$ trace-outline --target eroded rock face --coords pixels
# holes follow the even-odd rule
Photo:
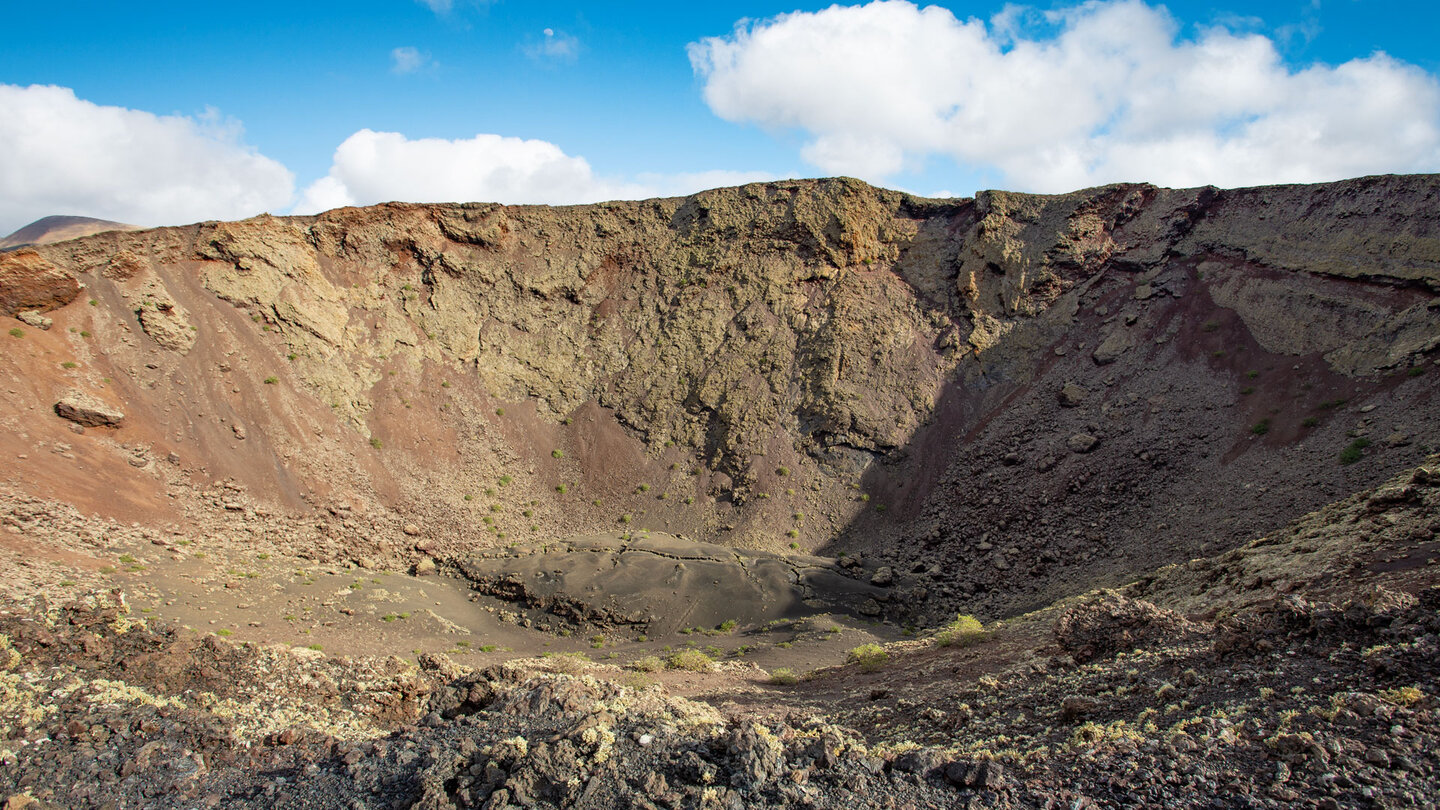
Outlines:
[[[21,249],[7,253],[0,253],[0,315],[12,317],[22,311],[47,312],[70,303],[79,295],[81,287],[76,278],[31,249]]]
[[[566,537],[602,531],[628,512],[642,525],[742,547],[842,550],[894,568],[898,586],[925,596],[870,606],[923,625],[955,612],[1028,610],[1074,589],[1239,542],[1320,504],[1321,493],[1377,480],[1440,441],[1440,418],[1428,415],[1440,339],[1437,178],[1419,176],[1258,190],[1170,189],[1127,183],[1052,196],[986,192],[973,199],[927,200],[843,179],[756,184],[671,199],[570,207],[399,204],[91,237],[39,249],[39,255],[94,285],[120,368],[184,411],[164,431],[197,442],[184,455],[243,478],[264,465],[265,436],[293,443],[282,494],[340,486],[382,508],[409,503],[437,550],[476,542],[460,497],[513,474],[534,517],[502,529]],[[365,462],[313,457],[321,427],[326,438],[360,436]],[[1336,463],[1354,428],[1376,439],[1359,467]],[[1349,426],[1335,404],[1371,398],[1394,405]],[[207,430],[234,445],[234,421],[249,430],[243,457],[208,453]],[[195,388],[218,368],[230,378],[214,392]],[[263,410],[247,394],[274,376]],[[1214,502],[1237,505],[1218,522],[1204,514]]]

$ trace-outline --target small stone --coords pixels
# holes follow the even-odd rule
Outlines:
[[[1059,390],[1058,395],[1059,403],[1064,407],[1076,407],[1084,403],[1088,395],[1088,390],[1077,384],[1072,382],[1068,382]]]
[[[247,432],[243,425],[234,422],[231,427],[234,435],[236,439],[243,440],[247,439]]]
[[[1118,329],[1105,338],[1092,354],[1092,358],[1097,365],[1106,365],[1112,363],[1131,347],[1131,341],[1128,333],[1123,330]]]
[[[419,526],[410,522],[409,524],[405,524],[402,530],[405,535],[414,537],[419,535],[421,531]]]
[[[1094,435],[1087,433],[1078,433],[1071,436],[1066,442],[1068,449],[1075,453],[1087,453],[1093,450],[1099,443],[1099,439]]]
[[[882,607],[873,597],[865,601],[858,609],[861,614],[865,616],[879,616],[882,612]]]
[[[425,576],[434,575],[437,570],[437,566],[436,561],[432,558],[427,556],[420,559],[414,566],[414,574],[417,576]]]
[[[888,587],[894,584],[894,570],[889,566],[882,566],[875,571],[870,580],[871,584],[878,587]]]

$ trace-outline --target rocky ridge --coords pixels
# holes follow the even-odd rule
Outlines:
[[[973,200],[925,200],[842,179],[754,185],[675,199],[564,208],[400,205],[92,236],[23,254],[85,284],[92,303],[47,350],[75,355],[146,428],[146,441],[289,512],[362,505],[423,526],[439,547],[475,547],[473,500],[490,491],[505,509],[487,529],[491,543],[604,531],[630,515],[635,525],[750,548],[844,551],[907,569],[921,562],[885,556],[918,544],[939,577],[909,582],[908,620],[931,621],[958,606],[994,615],[1041,605],[1077,587],[1240,542],[1423,456],[1440,431],[1432,416],[1439,257],[1431,176],[1231,191],[1120,185],[1049,197],[987,191]],[[1374,436],[1363,465],[1334,463],[1352,435]],[[1241,504],[1220,522],[1197,518],[1210,502]],[[1127,541],[1160,530],[1163,545]]]

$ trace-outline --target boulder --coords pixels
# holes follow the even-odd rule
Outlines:
[[[77,390],[68,393],[55,403],[54,408],[57,415],[83,426],[90,427],[118,427],[123,423],[125,416],[122,411],[97,397]]]
[[[18,319],[30,326],[42,330],[46,330],[50,329],[54,320],[36,311],[28,310],[17,314]]]

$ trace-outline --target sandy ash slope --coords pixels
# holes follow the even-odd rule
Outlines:
[[[1440,236],[1433,175],[1227,191],[1119,185],[1048,197],[989,191],[972,200],[925,200],[843,179],[760,184],[672,199],[564,208],[402,204],[94,236],[0,253],[0,458],[0,541],[8,664],[0,696],[8,790],[57,806],[243,804],[294,806],[602,806],[1195,804],[1422,803],[1434,794],[1427,651],[1434,643],[1434,451],[1439,446]],[[989,623],[979,635],[957,627],[933,639],[960,612]]]

